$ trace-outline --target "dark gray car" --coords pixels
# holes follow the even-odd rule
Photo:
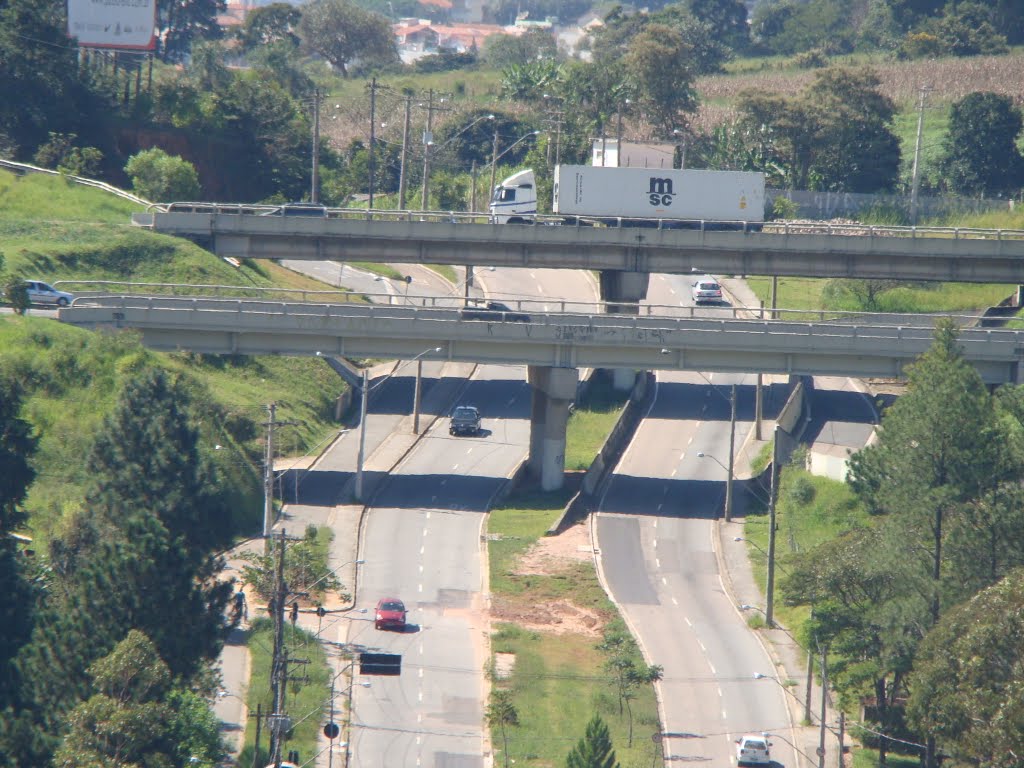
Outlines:
[[[478,409],[474,406],[462,405],[455,408],[451,416],[449,430],[450,435],[475,435],[479,433],[481,429],[481,421]]]

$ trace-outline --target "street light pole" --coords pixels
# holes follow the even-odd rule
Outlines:
[[[736,385],[732,383],[731,390],[731,405],[730,438],[728,464],[728,474],[726,488],[725,515],[725,522],[731,522],[733,509],[734,458],[735,450],[735,431],[737,415],[737,392]]]
[[[413,433],[419,435],[419,430],[421,395],[422,360],[417,360],[417,367],[414,390],[413,417]]]
[[[769,529],[767,575],[766,584],[766,622],[769,628],[774,628],[773,610],[774,592],[775,560],[776,532],[776,505],[777,497],[779,449],[778,442],[779,428],[776,424],[773,442],[773,449],[769,503]]]
[[[489,195],[493,197],[495,184],[496,165],[498,157],[498,148],[499,134],[497,130],[493,134],[492,157],[490,180]]]
[[[365,446],[366,424],[368,405],[368,372],[365,368],[362,373],[361,401],[360,410],[360,431],[357,464],[357,469],[355,491],[356,500],[363,501],[363,483]]]

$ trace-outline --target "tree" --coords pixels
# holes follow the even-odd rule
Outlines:
[[[77,139],[77,134],[61,134],[50,131],[49,140],[38,148],[34,157],[35,162],[44,167],[56,169],[62,173],[78,176],[95,177],[99,172],[102,159],[102,152],[94,147],[80,147],[74,146]]]
[[[546,59],[554,60],[558,58],[557,43],[548,30],[530,29],[525,34],[518,36],[501,34],[488,36],[483,43],[483,58],[491,66],[498,70],[515,64]]]
[[[381,15],[366,11],[347,0],[315,0],[304,7],[298,29],[304,48],[309,52],[319,55],[340,71],[343,77],[348,77],[348,67],[357,59],[365,66],[386,66],[396,64],[399,60],[393,34],[388,19]]]
[[[1008,50],[1006,36],[1000,33],[994,25],[996,15],[993,8],[977,2],[961,2],[949,2],[941,18],[925,27],[925,31],[933,31],[944,51],[955,56],[998,55],[1003,54]]]
[[[871,192],[892,188],[898,176],[900,156],[898,139],[891,128],[895,113],[895,104],[880,91],[880,79],[873,71],[831,68],[818,72],[807,90],[796,98],[750,91],[741,94],[738,105],[740,127],[763,145],[760,154],[782,168],[782,174],[795,189],[827,189],[840,191]]]
[[[275,2],[268,5],[255,7],[246,14],[243,24],[236,29],[234,35],[243,49],[249,53],[264,46],[282,43],[295,50],[300,44],[297,28],[302,15],[300,9],[287,3]]]
[[[767,0],[756,6],[752,20],[753,39],[764,52],[785,55],[790,55],[819,48],[829,53],[848,53],[853,49],[854,27],[851,16],[857,4],[834,0]]]
[[[198,198],[200,193],[197,171],[193,165],[179,157],[170,155],[158,148],[152,148],[138,153],[130,158],[124,169],[127,175],[132,179],[133,189],[143,198],[154,201],[194,200]]]
[[[946,615],[922,642],[915,659],[915,670],[908,710],[909,720],[924,732],[936,736],[944,751],[951,753],[957,764],[995,767],[1017,765],[1019,760],[1010,756],[1024,754],[1024,701],[1019,694],[1024,681],[1024,569],[1018,569]]]
[[[1010,97],[989,92],[975,92],[967,95],[952,105],[948,132],[940,165],[953,191],[963,194],[1001,194],[1014,193],[1024,185],[1024,159],[1016,143],[1024,124],[1021,111]]]
[[[668,136],[685,122],[685,114],[695,112],[698,106],[693,86],[693,78],[689,65],[692,58],[692,50],[677,30],[660,24],[649,24],[628,43],[624,59],[626,71],[633,84],[641,107],[653,124]]]
[[[25,578],[23,558],[19,556],[17,542],[10,534],[17,532],[26,519],[22,507],[35,474],[29,461],[36,450],[37,442],[30,425],[20,417],[21,395],[13,381],[0,378],[0,624],[3,628],[0,638],[0,710],[11,704],[14,691],[14,676],[10,664],[17,652],[29,639],[33,622],[34,594]]]
[[[70,768],[93,768],[100,765],[129,768],[139,765],[170,767],[172,754],[166,742],[167,723],[171,714],[162,699],[170,687],[171,678],[168,668],[159,657],[153,644],[143,633],[131,630],[109,655],[91,665],[89,671],[96,692],[91,698],[75,707],[69,718],[69,729],[55,756],[55,764]]]
[[[599,715],[595,714],[586,727],[585,735],[567,756],[566,768],[618,768],[619,764],[616,759],[608,728]]]
[[[194,42],[201,40],[214,40],[222,38],[223,32],[217,21],[217,15],[226,11],[226,0],[157,0],[157,27],[158,55],[165,61],[178,63],[187,58]]]
[[[2,280],[2,289],[3,297],[17,315],[23,315],[31,306],[26,282],[20,276],[9,274],[0,274],[0,280]]]
[[[86,498],[98,527],[120,534],[111,537],[113,549],[106,552],[107,561],[89,579],[117,581],[117,598],[124,607],[110,607],[112,618],[144,631],[154,641],[162,657],[176,675],[190,675],[202,662],[215,657],[227,628],[223,612],[233,588],[216,580],[224,564],[214,553],[229,541],[229,513],[223,500],[218,497],[211,465],[198,454],[198,433],[192,422],[190,399],[186,390],[158,369],[151,369],[128,381],[114,410],[97,437],[87,464],[94,483]],[[158,595],[162,608],[158,613],[152,609]]]
[[[519,717],[518,712],[512,700],[512,695],[510,691],[505,689],[494,689],[486,713],[486,720],[490,728],[498,727],[501,731],[503,743],[503,759],[505,768],[509,766],[510,761],[507,728],[519,726]]]
[[[747,22],[747,7],[741,0],[688,0],[689,11],[698,20],[708,25],[711,39],[724,45],[736,52],[743,52],[749,45],[749,28]]]
[[[0,5],[0,151],[15,158],[28,159],[36,146],[49,132],[91,134],[99,130],[96,112],[98,101],[89,90],[77,64],[77,46],[68,43],[65,3],[54,0],[4,0]]]

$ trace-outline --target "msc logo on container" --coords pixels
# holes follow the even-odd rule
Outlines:
[[[671,205],[674,195],[672,179],[651,177],[648,195],[650,205],[657,207],[667,207]]]

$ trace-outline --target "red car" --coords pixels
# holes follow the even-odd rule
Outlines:
[[[407,611],[402,601],[396,598],[381,598],[376,606],[375,619],[375,629],[393,629],[404,630],[406,626],[406,617]]]

